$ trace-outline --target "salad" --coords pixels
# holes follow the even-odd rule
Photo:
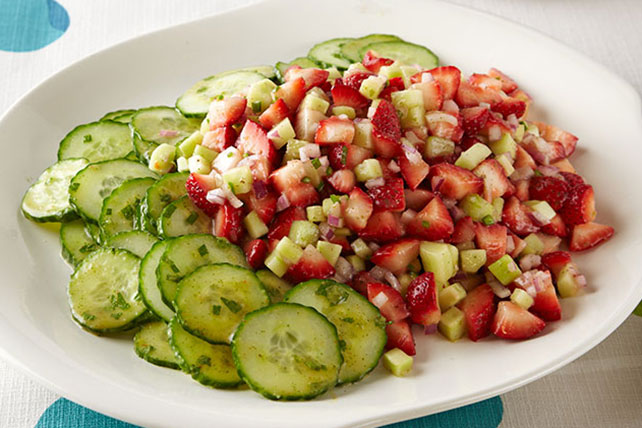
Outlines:
[[[63,257],[75,268],[67,288],[73,321],[98,336],[132,330],[135,353],[152,364],[184,371],[203,385],[232,389],[243,384],[270,399],[297,400],[314,398],[335,386],[359,381],[382,362],[397,377],[411,373],[417,334],[438,334],[446,340],[529,339],[563,316],[559,298],[576,297],[587,284],[570,252],[589,250],[612,237],[614,228],[596,222],[594,191],[569,161],[579,138],[555,126],[527,118],[532,98],[511,78],[497,69],[465,76],[455,65],[440,66],[433,51],[391,35],[374,34],[359,38],[337,38],[313,46],[307,55],[292,61],[225,72],[201,80],[179,97],[174,107],[160,106],[110,112],[98,121],[76,127],[60,143],[57,162],[43,172],[22,198],[23,215],[37,222],[59,222]]]

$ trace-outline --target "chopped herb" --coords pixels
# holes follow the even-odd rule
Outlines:
[[[336,203],[340,202],[340,197],[336,195],[332,194],[334,195],[330,195],[330,199],[331,199],[333,203]]]
[[[74,191],[77,190],[80,185],[80,183],[75,182],[77,183],[72,183],[69,188],[70,191]]]
[[[495,223],[495,222],[492,216],[490,215],[486,215],[486,216],[482,218],[482,223],[484,223],[486,225],[491,225]]]
[[[112,210],[113,209],[110,208],[106,209],[105,213],[106,215],[110,215],[112,214]]]
[[[87,143],[92,141],[92,135],[88,134],[86,135],[84,135],[83,140],[86,144]]]
[[[354,321],[354,319],[350,317],[346,317],[341,319],[344,322],[349,323],[353,323]]]
[[[318,186],[317,185],[317,190],[320,191],[322,191],[325,186],[323,182],[320,182]]]
[[[82,253],[89,253],[93,251],[97,248],[97,245],[93,243],[88,243],[90,244],[86,244],[79,249],[79,252]]]
[[[170,260],[168,263],[171,269],[174,273],[176,273],[180,272],[180,269],[176,266],[174,262]]]
[[[229,182],[227,183],[230,189],[233,194],[236,194],[234,184],[231,182]]]
[[[170,203],[172,200],[172,196],[169,194],[162,194],[160,197],[160,201],[164,203]]]
[[[134,216],[135,214],[135,210],[133,206],[131,205],[127,205],[127,206],[120,211],[120,212],[127,220],[131,220]]]
[[[329,176],[333,174],[333,170],[329,165],[326,170],[326,175]]]
[[[310,178],[306,176],[307,177],[302,178],[301,181],[301,182],[306,183],[310,183],[311,179]]]
[[[97,318],[93,315],[87,312],[84,312],[82,315],[83,319],[86,321],[92,321],[96,319]]]
[[[200,93],[198,94],[205,92],[208,88],[205,86],[201,86],[203,87],[198,88],[196,92],[196,93]]]
[[[110,314],[111,317],[117,320],[122,316],[122,312],[116,312],[118,313],[114,313]]]
[[[430,222],[425,220],[423,221],[422,222],[422,226],[425,228],[430,228],[431,226]]]
[[[343,146],[342,148],[341,161],[342,165],[346,165],[347,164],[347,160],[348,150],[347,146]]]
[[[204,355],[201,355],[197,360],[197,364],[211,366],[211,358]]]
[[[346,349],[347,345],[347,343],[343,340],[339,340],[339,342],[340,350],[343,351]]]
[[[198,249],[198,251],[199,255],[203,257],[204,256],[208,254],[208,250],[205,244],[202,244]]]
[[[230,311],[234,313],[238,313],[242,308],[240,304],[233,300],[227,299],[225,297],[221,297],[221,300]]]
[[[179,282],[183,279],[183,276],[177,275],[167,275],[166,278],[168,281]]]
[[[262,109],[262,102],[260,101],[253,101],[251,105],[252,109],[254,113],[259,113]]]
[[[528,124],[524,121],[520,121],[519,123],[526,128],[528,127]]]
[[[224,99],[224,95],[221,94],[217,96],[216,99],[219,100],[219,101]]]
[[[192,212],[187,218],[185,221],[186,221],[186,223],[191,225],[194,224],[199,217],[198,213],[194,212]]]
[[[311,162],[314,167],[315,168],[319,168],[321,165],[321,163],[319,159],[315,158],[314,157],[311,161]]]
[[[227,155],[228,158],[231,158],[233,156],[233,152],[231,150]]]
[[[176,206],[171,204],[164,209],[162,214],[166,215],[165,216],[165,217],[169,217],[175,212],[176,208]]]
[[[219,305],[213,305],[212,310],[213,314],[215,315],[219,315],[221,311],[221,306]]]
[[[250,154],[246,152],[247,153],[243,153],[243,158],[246,158],[250,156]]]
[[[536,169],[535,171],[534,169],[534,175],[537,176],[543,176],[543,175],[540,171]]]
[[[117,308],[125,310],[129,309],[132,306],[126,302],[124,297],[122,293],[118,291],[117,295],[112,295],[110,296],[110,300],[112,307],[112,308],[116,309]]]
[[[332,282],[324,282],[319,286],[315,292],[316,295],[324,296],[329,302],[332,306],[340,304],[347,300],[349,296],[347,292],[339,287],[335,286]]]

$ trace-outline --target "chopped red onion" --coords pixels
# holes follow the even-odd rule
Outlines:
[[[514,248],[513,252],[510,254],[514,257],[522,252],[525,247],[526,249],[527,244],[526,241],[519,239],[513,238]]]
[[[323,156],[319,158],[319,160],[320,164],[324,167],[328,167],[330,165],[327,156]]]
[[[284,210],[290,206],[290,202],[286,196],[285,194],[281,194],[277,200],[276,211],[279,212]]]
[[[163,129],[159,131],[159,136],[164,137],[174,137],[178,135],[179,134],[178,131],[174,130],[171,130]]]
[[[425,72],[421,74],[421,83],[434,81],[434,78],[432,74],[428,72]]]
[[[277,128],[274,128],[267,133],[267,137],[270,139],[279,139],[280,137],[280,133],[279,133]]]
[[[372,303],[377,307],[380,308],[385,305],[388,301],[388,298],[384,292],[380,292],[372,299]]]
[[[335,227],[340,227],[341,220],[339,217],[332,215],[328,215],[327,217],[327,221],[330,226]]]
[[[444,197],[443,199],[442,197],[442,201],[446,207],[446,208],[450,209],[457,205],[457,200],[449,198]]]
[[[484,102],[480,102],[479,105],[479,107],[484,107],[482,108],[490,109],[490,107],[491,107],[489,103]]]
[[[240,208],[244,204],[229,188],[225,188],[225,194],[228,201],[234,208]]]
[[[512,127],[517,128],[519,125],[519,121],[516,116],[515,114],[510,114],[506,119],[507,123]]]
[[[365,185],[366,188],[371,189],[375,187],[385,186],[385,181],[383,177],[379,177],[377,178],[371,179],[366,181],[364,185]]]
[[[319,226],[320,236],[326,240],[330,240],[334,238],[335,234],[334,232],[328,223],[324,222],[323,222],[319,224]]]
[[[398,164],[393,160],[392,159],[388,165],[388,167],[393,173],[397,173],[400,172],[400,168]]]
[[[392,272],[388,271],[384,274],[384,278],[388,284],[398,291],[401,292],[401,285],[398,279]]]
[[[515,249],[515,243],[512,236],[508,235],[507,234],[506,241],[506,252],[508,253],[512,253]]]
[[[540,265],[541,263],[541,256],[536,254],[529,254],[522,257],[519,262],[519,265],[522,271],[528,271]]]
[[[501,129],[498,125],[493,125],[489,128],[488,133],[488,137],[489,141],[496,141],[500,139],[501,139],[502,134]]]
[[[537,211],[532,210],[528,212],[529,217],[531,218],[536,225],[540,226],[544,226],[550,223],[551,220],[541,213]]]
[[[459,113],[459,107],[454,101],[449,99],[449,100],[444,101],[442,107],[442,111],[454,113]]]
[[[437,192],[443,183],[445,178],[437,176],[433,176],[431,179],[431,184],[432,190],[433,192]]]
[[[410,144],[402,144],[402,148],[408,161],[413,164],[416,164],[422,161],[422,156],[415,147]]]
[[[449,212],[453,220],[453,221],[457,222],[459,220],[464,217],[466,217],[466,214],[463,209],[462,209],[458,206],[456,205],[449,209]]]
[[[374,280],[380,281],[384,279],[385,275],[389,271],[385,269],[378,266],[374,266],[370,271],[371,276],[376,279]]]
[[[406,225],[412,221],[416,216],[417,212],[411,209],[407,209],[409,210],[404,211],[400,218],[401,223]]]
[[[528,166],[524,166],[515,170],[510,176],[511,181],[517,181],[526,179],[526,180],[531,178],[534,174],[534,171],[529,167]]]
[[[348,260],[343,257],[339,257],[335,265],[336,274],[343,278],[343,282],[350,281],[354,275],[354,269],[352,265]]]
[[[258,181],[254,181],[252,185],[254,190],[255,196],[259,200],[264,198],[268,194],[268,190],[267,186],[265,182],[261,180],[256,180]]]
[[[537,169],[542,175],[547,176],[554,176],[558,174],[560,169],[556,167],[551,165],[540,165]]]
[[[321,156],[320,146],[316,144],[306,144],[299,149],[300,158],[302,161],[306,161],[312,158],[317,158]]]
[[[509,289],[503,285],[493,277],[489,279],[487,275],[487,283],[491,288],[493,292],[496,296],[500,298],[504,298],[509,297],[511,293]]]
[[[211,190],[207,192],[206,196],[206,200],[211,203],[214,204],[222,205],[225,203],[226,197],[225,193],[222,189],[218,188]]]
[[[418,136],[414,131],[410,130],[405,133],[405,137],[413,146],[417,144],[422,144],[426,141],[424,141],[418,137]]]
[[[438,324],[430,324],[432,325],[425,326],[424,329],[424,334],[427,335],[434,334],[438,329]]]
[[[436,111],[427,113],[425,117],[427,122],[435,125],[441,122],[445,122],[450,124],[454,126],[458,126],[459,124],[458,119],[452,115],[444,112]],[[497,139],[501,138],[501,130],[500,135]]]
[[[538,236],[544,245],[543,255],[549,252],[557,251],[561,242],[561,238],[556,236],[544,234],[538,234]]]
[[[375,113],[376,109],[377,108],[373,105],[375,104],[373,102],[370,107],[368,109],[367,113],[367,117],[368,119],[372,119]]]
[[[379,245],[373,242],[369,242],[367,245],[371,251],[376,252],[380,247]]]

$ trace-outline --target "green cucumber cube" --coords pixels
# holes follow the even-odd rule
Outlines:
[[[178,151],[181,156],[186,158],[190,157],[193,153],[196,146],[201,144],[203,140],[203,134],[199,131],[195,131],[178,145]]]
[[[211,163],[206,161],[206,159],[199,155],[193,155],[188,159],[188,163],[189,171],[192,173],[205,174],[209,174],[211,170]]]
[[[476,273],[479,269],[485,265],[487,259],[486,250],[482,249],[470,249],[461,251],[460,255],[461,265],[461,269],[466,273]]]
[[[526,123],[526,132],[529,133],[530,133],[538,137],[540,136],[540,131],[538,127],[534,124],[532,124]]]
[[[579,274],[576,266],[572,263],[569,263],[563,267],[558,275],[556,283],[559,294],[562,298],[575,297],[584,286],[584,284],[579,282],[577,278]]]
[[[247,105],[251,107],[255,113],[259,114],[269,107],[273,100],[273,91],[277,89],[277,85],[269,79],[263,79],[251,85],[248,90],[247,95]]]
[[[303,249],[290,240],[288,236],[281,238],[274,250],[274,252],[281,260],[289,265],[295,264],[299,261],[303,254]]]
[[[176,147],[172,145],[164,143],[155,148],[150,157],[149,165],[149,169],[156,172],[163,174],[167,173],[173,169],[174,165],[174,161],[176,153]]]
[[[536,234],[532,233],[524,238],[526,245],[519,255],[523,256],[531,254],[541,255],[544,249],[544,244],[540,238]]]
[[[316,223],[320,223],[326,221],[326,216],[324,212],[323,207],[319,205],[315,205],[306,207],[306,212],[308,221]]]
[[[341,78],[342,76],[341,72],[335,67],[332,67],[324,69],[329,72],[328,79],[328,80],[333,82],[335,80],[338,78]]]
[[[499,259],[488,266],[488,268],[493,275],[504,285],[507,285],[519,277],[522,273],[518,266],[512,258],[507,254],[506,254]]]
[[[513,135],[513,137],[516,142],[520,142],[523,138],[525,133],[526,127],[523,123],[520,123]]]
[[[344,237],[351,236],[353,232],[352,231],[352,230],[346,227],[338,227],[334,229],[334,232],[335,236],[340,236]]]
[[[176,162],[177,166],[177,171],[180,172],[184,172],[189,171],[188,159],[184,157],[179,157]]]
[[[358,181],[365,182],[371,179],[377,178],[383,176],[382,168],[378,160],[371,158],[372,159],[367,159],[362,162],[355,167],[354,170],[355,175]]]
[[[451,247],[457,250],[454,246],[448,244],[426,241],[422,241],[420,245],[420,256],[425,272],[433,272],[437,285],[442,286],[446,285],[449,279],[456,274],[458,265],[454,259]]]
[[[434,136],[428,137],[424,152],[425,157],[430,158],[453,155],[455,147],[455,143],[451,140]]]
[[[502,167],[504,169],[504,173],[506,176],[510,176],[515,170],[510,157],[511,156],[504,154],[501,155],[495,157],[495,158]]]
[[[417,89],[410,89],[394,92],[391,95],[391,100],[400,117],[401,127],[406,128],[419,127],[424,125],[425,117],[424,118],[425,113],[423,101],[423,93]]]
[[[496,157],[504,153],[509,153],[512,159],[516,157],[517,145],[509,133],[503,133],[500,139],[489,143],[488,145]]]
[[[449,340],[454,342],[464,336],[465,332],[465,318],[463,312],[453,305],[449,310],[442,314],[441,318],[438,325],[438,329],[441,334]]]
[[[257,213],[253,209],[244,219],[244,225],[250,236],[254,239],[258,238],[267,234],[269,231],[268,227],[265,224],[259,217]]]
[[[533,200],[530,200],[523,203],[532,210],[538,213],[546,219],[550,221],[555,217],[556,213],[553,209],[548,202],[544,201]]]
[[[365,260],[368,260],[373,253],[373,252],[363,240],[364,239],[358,238],[351,243],[351,246],[356,255]]]
[[[398,280],[400,285],[400,289],[398,290],[402,296],[406,297],[408,287],[411,282],[417,277],[417,275],[413,273],[404,273],[398,277]]]
[[[210,130],[209,120],[206,116],[201,123],[201,125],[199,129],[199,132],[204,136],[207,132],[211,131]]]
[[[378,74],[385,77],[389,80],[396,77],[403,77],[401,69],[401,65],[397,60],[388,66],[382,66],[379,70]]]
[[[439,303],[441,311],[443,312],[459,303],[461,301],[466,297],[467,293],[461,284],[457,283],[454,283],[441,290],[439,293]]]
[[[304,249],[308,245],[315,245],[319,238],[319,229],[317,225],[309,221],[301,220],[292,222],[288,237],[296,244]]]
[[[268,135],[268,136],[277,150],[282,148],[288,141],[295,138],[296,134],[294,129],[288,117],[280,122],[272,128]]]
[[[346,76],[350,74],[350,73],[354,71],[369,72],[369,71],[362,63],[358,62],[356,63],[352,63],[348,68],[344,74]]]
[[[345,258],[349,261],[352,266],[355,272],[360,272],[365,270],[366,269],[366,265],[364,259],[363,259],[357,255],[350,255]]]
[[[469,216],[476,221],[482,222],[485,217],[490,217],[494,223],[495,211],[493,205],[477,194],[472,194],[465,196],[460,203],[460,208]]]
[[[491,150],[484,144],[480,143],[476,143],[465,151],[461,153],[458,159],[456,160],[455,165],[469,170],[473,169],[489,156],[492,154]]]
[[[236,167],[229,170],[222,174],[223,183],[226,183],[235,195],[245,194],[252,190],[253,178],[249,166],[242,166],[240,167]]]
[[[349,106],[334,106],[332,109],[332,115],[337,116],[344,115],[348,117],[350,120],[355,119],[356,115],[355,109]]]
[[[372,133],[373,127],[372,123],[368,120],[360,120],[354,122],[355,130],[355,134],[353,140],[353,144],[371,150],[373,149]]]
[[[287,272],[289,265],[282,260],[276,253],[277,252],[273,252],[267,256],[264,263],[267,268],[280,278]]]
[[[363,96],[371,100],[377,99],[382,90],[384,89],[387,83],[387,79],[382,76],[371,76],[362,81],[360,86],[359,91]]]
[[[325,241],[318,241],[316,247],[331,265],[334,266],[340,256],[342,249],[341,245],[335,244]]]
[[[211,163],[217,157],[218,153],[217,151],[208,148],[201,145],[196,145],[193,151],[193,153],[202,157],[207,161]]]
[[[510,297],[511,301],[521,307],[527,310],[534,304],[534,300],[527,292],[520,288],[515,288]]]
[[[286,151],[283,158],[283,164],[291,160],[296,160],[300,159],[300,148],[310,143],[304,140],[292,139],[287,142]]]
[[[475,243],[472,241],[468,241],[462,243],[456,244],[456,246],[460,252],[460,253],[465,250],[475,249]]]
[[[321,176],[317,168],[316,169],[310,160],[303,162],[303,166],[305,170],[305,176],[309,181],[315,188],[319,186],[322,181]]]
[[[403,377],[407,375],[412,369],[413,363],[413,358],[398,348],[393,348],[385,353],[383,356],[383,361],[384,367],[390,371],[394,375],[399,377]]]
[[[494,211],[493,218],[496,223],[501,221],[502,220],[502,216],[504,204],[505,202],[503,198],[499,197],[494,199],[493,198],[492,204]]]
[[[306,109],[315,110],[321,112],[325,115],[330,105],[330,103],[313,93],[308,93],[303,100],[301,104],[301,109]]]

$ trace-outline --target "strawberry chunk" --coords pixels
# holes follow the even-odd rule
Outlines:
[[[409,264],[415,260],[419,254],[420,241],[415,239],[404,239],[387,244],[378,249],[372,256],[370,260],[374,264],[383,268],[389,270],[395,274],[399,274],[405,272]]]
[[[533,313],[545,321],[556,321],[561,319],[561,306],[558,299],[555,288],[552,281],[551,273],[547,269],[542,270],[534,269],[523,273],[514,283],[512,283],[524,289],[535,290],[534,304],[528,309]]]
[[[527,208],[515,197],[511,197],[505,204],[502,214],[502,222],[514,233],[519,236],[524,236],[538,231],[539,227],[536,225],[528,214]]]
[[[435,196],[426,206],[423,210],[418,213],[407,225],[407,234],[432,241],[449,238],[454,231],[454,224],[449,212],[439,196]]]
[[[433,272],[427,272],[412,280],[408,287],[406,297],[412,321],[415,323],[426,326],[433,325],[439,322],[441,315],[438,299],[437,289],[434,278]]]
[[[472,242],[475,238],[475,230],[473,221],[471,217],[465,216],[457,221],[454,227],[453,233],[451,237],[450,243],[457,244],[467,242]]]
[[[313,185],[308,183],[297,183],[291,187],[287,188],[284,193],[291,206],[298,207],[306,207],[315,204],[319,202],[319,194]]]
[[[207,117],[209,121],[210,130],[221,127],[233,124],[241,118],[245,112],[247,101],[245,98],[238,96],[233,96],[218,100],[214,100],[211,104]]]
[[[541,230],[543,233],[559,237],[564,237],[568,236],[568,231],[566,226],[563,220],[559,214],[557,214],[551,220],[548,224],[541,226]]]
[[[521,340],[529,338],[540,332],[546,325],[544,321],[521,307],[509,301],[500,302],[492,323],[492,333],[501,338],[513,340]]]
[[[457,93],[461,80],[461,71],[457,68],[453,66],[443,66],[432,69],[428,71],[438,83],[439,83],[444,100],[453,99]]]
[[[380,57],[375,53],[371,50],[368,50],[364,55],[362,62],[365,68],[374,73],[378,73],[380,68],[383,66],[388,66],[395,62],[391,59]]]
[[[484,89],[491,89],[494,91],[500,91],[502,87],[501,81],[492,77],[487,74],[475,73],[469,76],[468,81],[471,85]]]
[[[377,282],[375,278],[367,271],[363,271],[356,273],[349,285],[358,292],[362,295],[367,298],[367,286],[369,283],[373,283]]]
[[[393,105],[389,102],[385,100],[380,100],[374,113],[371,120],[373,125],[373,135],[374,151],[380,156],[387,158],[391,158],[401,153],[400,141],[401,137],[401,131],[399,118]]]
[[[399,217],[398,213],[394,213],[389,211],[374,212],[370,217],[364,229],[359,232],[359,236],[363,239],[383,243],[393,241],[398,239],[402,236],[403,232],[402,226]]]
[[[244,246],[244,249],[248,263],[254,269],[259,269],[263,264],[268,252],[268,247],[267,243],[263,240],[259,239],[254,240],[250,241]]]
[[[254,155],[258,155],[266,157],[271,165],[274,164],[276,157],[276,151],[273,145],[267,137],[267,133],[261,126],[254,122],[247,120],[237,141],[237,147],[247,154]]]
[[[346,226],[352,230],[359,232],[363,230],[367,225],[369,219],[373,211],[373,200],[364,191],[357,187],[356,187],[350,192],[348,201],[342,206]]]
[[[439,193],[447,198],[459,200],[470,194],[482,193],[484,183],[482,179],[466,169],[447,163],[440,163],[435,165],[431,166],[430,171],[431,182],[433,191]]]
[[[232,126],[222,126],[224,127],[219,127],[205,133],[203,137],[202,145],[207,148],[220,152],[233,145],[237,138],[237,134]]]
[[[406,208],[411,209],[415,211],[421,211],[434,196],[433,192],[423,189],[417,189],[413,190],[409,189],[404,189],[404,193],[406,202]]]
[[[522,140],[521,145],[532,157],[536,161],[540,164],[548,165],[564,158],[565,154],[564,147],[558,141],[548,141],[529,133],[527,133]]]
[[[414,340],[410,326],[410,324],[406,321],[399,321],[386,325],[387,343],[385,348],[390,349],[399,348],[408,355],[412,356],[416,355],[416,350]]]
[[[213,204],[206,199],[207,193],[216,187],[214,178],[208,175],[199,174],[195,173],[191,173],[187,180],[185,185],[188,196],[195,206],[202,210],[207,215],[212,218],[215,217],[220,205]]]
[[[529,194],[532,199],[546,201],[555,211],[559,211],[563,206],[570,188],[567,183],[559,178],[548,176],[535,176],[530,180],[529,189]]]
[[[350,144],[354,138],[355,130],[353,122],[349,119],[340,118],[336,116],[333,116],[328,119],[322,120],[319,124],[314,137],[314,142],[320,145],[337,144],[337,143]]]
[[[353,144],[343,145],[345,144],[332,144],[328,150],[328,158],[331,166],[334,170],[347,169],[353,170],[355,166],[367,159],[372,158],[372,151]]]
[[[309,244],[303,251],[303,254],[297,263],[289,267],[286,274],[289,280],[295,284],[312,279],[323,279],[328,278],[335,274],[335,269],[315,247]]]
[[[469,339],[476,342],[490,334],[491,325],[495,311],[495,295],[488,284],[483,284],[478,286],[468,293],[464,300],[457,305],[459,309],[463,311]]]
[[[258,198],[254,189],[248,193],[244,201],[248,206],[251,211],[255,211],[259,217],[265,224],[269,224],[273,217],[276,211],[277,197],[273,192],[268,192],[260,198]]]
[[[475,239],[477,248],[486,250],[487,259],[486,266],[491,264],[500,258],[506,253],[507,237],[507,229],[504,225],[496,224],[486,226],[479,223],[475,223]]]
[[[286,82],[279,87],[274,94],[277,99],[282,98],[290,111],[295,111],[305,96],[306,92],[306,81],[300,77]]]
[[[374,203],[374,207],[378,210],[401,211],[405,210],[405,200],[403,180],[398,178],[392,178],[385,181],[384,185],[370,188],[368,192]]]
[[[383,99],[387,101],[391,102],[391,94],[395,92],[405,90],[405,83],[401,77],[396,77],[389,79],[388,84],[380,93],[379,98]]]
[[[565,157],[569,157],[575,150],[577,144],[578,138],[574,135],[559,128],[558,127],[540,122],[533,122],[540,131],[541,135],[545,140],[558,142],[564,147]]]
[[[387,285],[376,282],[367,284],[368,300],[375,306],[376,306],[384,317],[389,321],[395,322],[403,320],[410,315],[403,298],[399,292],[393,288]]]
[[[502,100],[491,107],[493,111],[501,114],[505,118],[513,114],[518,118],[523,117],[526,111],[527,104],[523,101],[516,98],[509,97]]]
[[[419,153],[411,154],[405,151],[402,155],[398,157],[399,165],[401,173],[409,188],[414,190],[419,186],[424,179],[428,176],[430,169],[429,165],[424,161]]]
[[[573,229],[569,246],[570,251],[583,251],[594,247],[606,241],[612,237],[614,233],[614,227],[591,222],[589,223],[576,225]]]
[[[560,174],[563,178],[564,180],[569,186],[572,189],[581,185],[584,185],[585,183],[584,179],[579,175],[575,173],[567,172],[560,172]]]
[[[441,88],[439,84],[436,80],[423,82],[415,83],[411,85],[411,89],[421,90],[423,96],[424,108],[427,111],[441,110],[443,103],[444,99]]]
[[[317,68],[304,68],[293,66],[287,69],[284,77],[286,82],[288,82],[299,78],[303,78],[305,83],[305,91],[307,91],[313,87],[319,86],[327,80],[329,73],[328,71]]]
[[[284,166],[272,172],[269,178],[274,188],[280,193],[284,193],[289,188],[291,188],[302,182],[303,178],[306,176],[305,165],[299,160],[291,160]]]
[[[308,141],[313,141],[315,133],[321,121],[327,118],[321,111],[304,108],[297,111],[295,118],[294,126],[297,139]]]
[[[353,69],[355,70],[345,71],[342,82],[347,86],[352,88],[359,91],[361,85],[364,80],[373,75],[373,73],[369,72],[361,71],[357,69]]]
[[[515,161],[513,165],[516,170],[522,169],[523,168],[527,168],[533,170],[536,168],[536,163],[532,156],[523,148],[519,144],[515,147],[517,148],[516,152]]]
[[[464,81],[459,85],[455,99],[456,103],[462,108],[479,106],[480,103],[486,103],[492,106],[501,102],[502,98],[498,89],[491,87],[484,87],[476,86],[468,82]]]
[[[470,107],[459,110],[463,120],[463,129],[466,134],[473,135],[479,132],[486,124],[490,116],[490,111],[485,107]]]
[[[431,135],[451,140],[456,143],[460,142],[464,134],[464,131],[462,127],[463,123],[458,113],[435,111],[426,113],[426,124]]]
[[[332,186],[336,190],[341,193],[350,193],[354,188],[356,183],[356,179],[355,175],[352,170],[346,169],[341,169],[336,171],[329,177],[328,181]]]
[[[339,106],[346,106],[354,108],[356,110],[361,110],[367,108],[370,104],[370,100],[363,96],[359,91],[341,83],[338,78],[331,90],[331,93],[334,105]]]
[[[576,225],[588,223],[594,220],[596,215],[593,186],[583,184],[572,188],[568,194],[567,198],[564,203],[562,209],[558,212],[566,225]]]
[[[234,244],[238,244],[242,238],[244,229],[243,230],[242,221],[243,211],[239,208],[235,208],[226,201],[225,204],[221,206],[217,212],[215,220],[215,229],[214,231],[216,236],[225,238]]]
[[[277,214],[270,225],[268,235],[268,239],[273,240],[279,240],[289,234],[292,223],[296,220],[307,220],[306,210],[300,207],[290,207],[285,210]]]
[[[268,129],[272,128],[283,120],[288,117],[290,112],[284,100],[283,99],[279,99],[269,106],[258,118],[259,122],[264,128]]]
[[[555,251],[542,255],[542,264],[548,268],[556,279],[560,272],[567,264],[572,263],[571,253],[564,251]]]
[[[486,159],[477,166],[473,171],[474,174],[483,179],[484,182],[483,195],[486,200],[490,202],[495,198],[503,196],[510,189],[510,183],[505,174],[502,166],[494,159]]]
[[[497,79],[501,82],[501,90],[506,93],[509,94],[519,88],[515,81],[505,74],[499,70],[495,68],[491,68],[487,74],[491,77]]]

